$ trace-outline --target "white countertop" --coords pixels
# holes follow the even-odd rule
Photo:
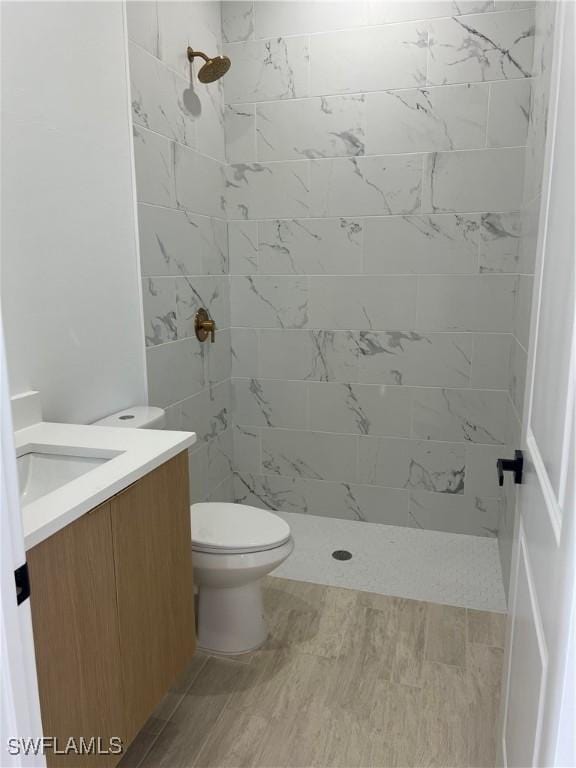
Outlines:
[[[22,508],[23,529],[26,549],[31,548],[105,501],[171,458],[188,448],[196,442],[196,433],[162,430],[119,428],[44,422],[39,422],[15,432],[16,451],[18,456],[30,451],[47,452],[59,452],[70,455],[113,456],[111,459]]]

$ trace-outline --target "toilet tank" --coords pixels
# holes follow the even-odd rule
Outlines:
[[[149,429],[163,429],[165,425],[165,412],[162,408],[150,406],[135,406],[108,416],[93,423],[93,425],[111,427],[123,427]]]

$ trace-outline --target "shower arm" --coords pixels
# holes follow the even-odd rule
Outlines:
[[[204,53],[200,51],[195,51],[192,47],[188,46],[187,50],[187,54],[189,62],[192,62],[195,57],[201,57],[205,62],[209,62],[210,58]]]

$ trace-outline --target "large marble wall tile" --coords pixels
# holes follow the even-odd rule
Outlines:
[[[225,329],[230,326],[228,277],[200,276],[185,276],[176,278],[176,298],[178,338],[195,337],[194,320],[196,314],[200,308],[206,308],[216,323],[217,329]]]
[[[193,446],[188,453],[188,469],[190,492],[190,503],[196,503],[205,501],[206,497],[207,456],[207,447],[204,443]]]
[[[526,144],[529,118],[531,87],[531,79],[494,82],[490,84],[490,107],[488,119],[487,138],[487,146],[494,147],[521,146]]]
[[[357,475],[357,436],[348,434],[329,434],[318,432],[300,430],[266,429],[262,429],[262,465],[264,473],[324,480],[337,480],[341,482],[355,482]]]
[[[205,353],[206,365],[206,377],[208,385],[214,385],[231,377],[231,336],[230,329],[221,329],[216,331],[216,343],[210,344]]]
[[[279,427],[287,427],[295,429],[304,429],[307,425],[307,383],[302,381],[286,381],[251,378],[249,379],[234,379],[234,412],[236,424],[252,426]]]
[[[228,429],[207,444],[207,465],[206,488],[207,494],[211,494],[221,483],[225,481],[232,472],[232,454],[233,450],[232,439],[232,430]]]
[[[508,148],[436,153],[424,156],[424,177],[422,197],[422,210],[437,213],[453,211],[459,212],[476,211],[517,211],[521,208],[524,167],[524,148]]]
[[[250,102],[301,97],[308,96],[308,72],[309,60],[308,37],[293,37],[283,38],[279,37],[271,40],[242,42],[225,45],[224,51],[234,63],[224,79],[224,95],[227,103]]]
[[[431,22],[429,27],[430,49],[428,61],[428,83],[437,85],[449,83],[485,81],[529,77],[531,73],[534,38],[534,14],[531,10],[503,13],[486,13],[475,16],[449,18]]]
[[[130,43],[129,49],[132,115],[134,123],[141,125],[167,137],[192,147],[196,146],[196,127],[194,114],[187,107],[186,91],[189,86],[186,80],[178,76],[152,55],[136,44]]]
[[[518,271],[522,274],[534,274],[535,268],[538,238],[539,216],[541,198],[538,196],[524,207],[521,213],[521,239],[519,249],[519,266]]]
[[[548,110],[554,42],[555,15],[558,6],[557,2],[537,2],[535,9],[535,25],[536,29],[534,59],[534,75],[528,134],[527,163],[524,196],[524,201],[527,205],[540,194],[548,120]]]
[[[407,388],[325,382],[309,383],[310,417],[310,428],[318,431],[368,435],[386,435],[404,437],[410,434],[411,406],[411,391]]]
[[[146,351],[149,395],[149,405],[164,407],[185,399],[204,389],[205,383],[204,360],[204,349],[198,345],[197,339],[184,339],[175,342],[149,347]]]
[[[388,438],[365,437],[359,440],[359,480],[363,483],[398,488],[425,490],[445,494],[463,494],[465,487],[465,446],[461,444]]]
[[[520,344],[527,350],[529,346],[529,339],[533,286],[534,278],[530,275],[519,275],[516,303],[514,314],[514,334]]]
[[[380,215],[419,212],[421,204],[421,184],[423,156],[417,155],[390,155],[384,156],[330,159],[317,159],[311,161],[311,173],[310,214],[317,217],[330,216]]]
[[[466,495],[471,496],[477,496],[499,498],[504,494],[498,484],[498,478],[496,466],[497,459],[507,455],[506,447],[489,445],[467,444],[465,448],[466,452],[466,475],[465,479]]]
[[[309,0],[268,0],[264,2],[255,2],[254,6],[255,26],[255,36],[259,38],[276,37],[282,35],[294,35],[321,32],[359,26],[365,24],[365,4],[356,0],[343,0],[319,2],[309,2]]]
[[[356,484],[342,484],[344,507],[348,514],[349,519],[357,520],[363,522],[409,527],[416,527],[409,513],[409,493],[405,490]],[[324,514],[329,515],[328,511]]]
[[[275,476],[265,476],[258,473],[250,473],[240,470],[234,474],[234,486],[235,502],[273,511],[308,513],[305,494],[302,485],[303,481],[299,478]]]
[[[223,79],[210,84],[190,84],[184,100],[191,102],[191,107],[198,111],[196,127],[197,151],[223,163],[227,161],[225,133],[225,112],[223,92]]]
[[[349,331],[303,331],[265,329],[260,331],[260,375],[264,378],[321,381],[332,381],[353,382],[358,380],[358,359],[359,351],[357,334]]]
[[[462,496],[449,496],[422,491],[413,491],[410,495],[410,513],[420,528],[489,537],[497,536],[500,512],[500,503],[498,499]]]
[[[417,329],[436,331],[465,331],[512,332],[516,287],[516,277],[512,275],[472,275],[470,276],[423,276],[418,278],[419,284]]]
[[[352,520],[410,527],[416,527],[408,512],[409,495],[407,491],[373,486],[315,480],[299,477],[284,477],[280,476],[251,474],[241,472],[235,476],[235,502],[249,504],[260,508]]]
[[[258,223],[254,221],[244,221],[239,220],[228,222],[228,234],[230,274],[235,275],[254,275],[259,271],[258,266],[259,245],[258,240]]]
[[[416,313],[416,277],[375,277],[371,276],[331,277],[310,277],[309,312],[309,325],[317,329],[380,329],[413,327]]]
[[[230,219],[250,219],[286,217],[295,217],[308,215],[310,182],[308,161],[286,161],[286,162],[263,164],[233,164],[226,167],[226,209]]]
[[[267,274],[345,274],[347,275],[362,273],[362,242],[364,221],[339,218],[337,219],[286,219],[260,222],[258,226],[259,260],[259,272]]]
[[[350,331],[315,330],[310,333],[312,349],[311,370],[307,378],[314,381],[328,381],[351,382],[357,381],[358,369],[359,346],[357,333]]]
[[[538,4],[538,0],[494,0],[494,10],[499,11],[505,11],[535,8]]]
[[[308,278],[290,277],[232,276],[231,281],[231,299],[232,325],[242,327],[279,328],[302,328],[308,326]]]
[[[226,240],[226,223],[220,220],[166,208],[140,204],[138,208],[141,266],[143,276],[217,274],[226,274],[228,270],[228,248]]]
[[[224,186],[223,167],[220,162],[178,144],[174,144],[174,169],[176,189],[176,195],[178,207],[200,214],[217,217],[223,215],[223,200]]]
[[[364,231],[365,272],[371,274],[411,274],[473,273],[477,272],[479,215],[434,214],[426,216],[407,216],[375,217],[364,220]]]
[[[522,242],[521,215],[518,211],[510,213],[482,213],[479,242],[479,272],[494,272],[515,273],[519,271],[521,255],[520,251]]]
[[[510,398],[509,407],[507,413],[507,455],[513,458],[513,451],[517,446],[521,444],[522,438],[522,432],[523,428],[521,416],[516,410]]]
[[[429,386],[453,386],[458,387],[469,386],[472,361],[472,339],[470,334],[439,333],[423,334],[412,331],[385,331],[381,332],[363,331],[359,334],[360,355],[359,360],[359,379],[360,383]]]
[[[177,428],[180,430],[192,431],[196,433],[197,437],[197,441],[196,445],[208,442],[210,433],[210,417],[211,417],[209,388],[205,388],[198,393],[178,404],[180,416],[180,421]],[[228,409],[223,416],[223,422],[227,424],[230,417],[230,398],[228,398]]]
[[[413,89],[366,94],[367,113],[366,124],[366,155],[407,152],[426,152],[444,150],[484,148],[485,144],[488,103],[488,86],[483,84],[467,84],[444,87]]]
[[[167,66],[185,77],[190,77],[190,64],[187,57],[187,46],[191,44],[196,50],[221,52],[221,26],[220,5],[209,0],[190,2],[174,2],[159,0],[158,5],[159,39],[159,53],[162,60]],[[196,73],[202,64],[194,62],[193,69]]]
[[[506,444],[507,438],[506,416],[508,405],[508,392],[495,390],[479,390],[424,388],[415,388],[413,392],[413,436],[429,440],[452,441],[464,441],[489,444]]]
[[[262,378],[300,380],[312,379],[315,370],[314,359],[314,347],[312,332],[304,330],[276,330],[266,329],[259,332],[260,375]]]
[[[527,353],[519,343],[514,339],[510,351],[510,371],[509,386],[510,396],[513,404],[519,417],[522,417],[523,413],[526,381],[527,357]]]
[[[365,155],[364,139],[365,97],[362,93],[348,96],[332,96],[270,102],[256,105],[256,135],[258,159],[264,161],[309,158]]]
[[[428,32],[425,24],[417,22],[360,30],[350,30],[317,35],[310,37],[310,69],[311,95],[320,95],[342,93],[356,93],[370,91],[407,88],[425,84]]]
[[[474,14],[493,10],[493,0],[367,0],[367,20],[369,24],[377,25],[395,22],[449,16],[454,16],[473,13]]]
[[[259,474],[261,470],[260,453],[260,433],[258,428],[244,426],[234,425],[233,430],[233,464],[235,472],[254,474]]]
[[[250,0],[224,0],[221,4],[222,22],[222,34],[224,42],[238,42],[252,39],[254,31],[254,3]]]
[[[132,0],[126,4],[127,30],[129,39],[137,43],[149,52],[155,56],[159,56],[159,30],[158,25],[157,2],[154,0]]]
[[[180,429],[196,432],[199,441],[208,442],[221,434],[231,426],[231,383],[228,379],[187,399],[180,404],[181,414],[181,424]]]
[[[239,105],[227,105],[225,109],[225,130],[227,157],[228,163],[252,163],[257,160],[256,145],[256,104],[241,104]]]
[[[170,277],[156,277],[154,278],[143,278],[142,283],[143,317],[144,321],[145,342],[147,346],[152,346],[170,341],[175,341],[178,337],[178,331],[176,313],[176,278]]]
[[[143,202],[161,205],[174,208],[176,204],[173,158],[173,143],[164,137],[135,125],[133,127],[137,198],[139,202]]]
[[[232,377],[250,377],[258,374],[259,370],[258,339],[258,330],[250,328],[235,328],[231,329]]]
[[[512,334],[492,334],[474,334],[472,361],[472,369],[471,386],[475,388],[504,389],[508,388],[508,369]]]
[[[208,494],[207,501],[221,503],[234,503],[234,487],[233,483],[234,479],[232,473],[229,473],[221,483]]]

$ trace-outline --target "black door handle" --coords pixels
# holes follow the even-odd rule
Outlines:
[[[504,472],[512,472],[513,474],[515,484],[521,484],[523,476],[523,454],[521,450],[515,450],[514,454],[515,458],[513,459],[507,459],[499,458],[497,461],[497,469],[499,486],[503,486],[504,482]]]

